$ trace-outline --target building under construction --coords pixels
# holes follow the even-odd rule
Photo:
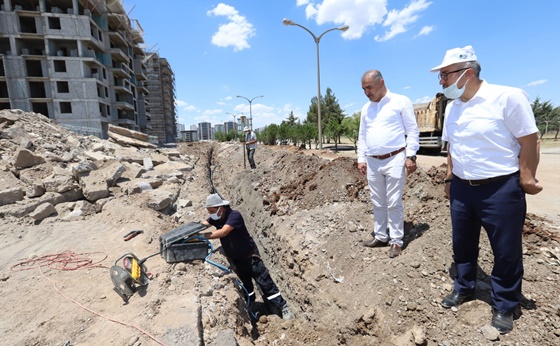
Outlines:
[[[122,0],[0,0],[0,109],[18,109],[40,113],[77,132],[107,138],[108,124],[116,125],[150,134],[151,122],[149,110],[158,106],[156,99],[147,101],[148,93],[147,57],[143,45],[143,31],[138,21],[130,19],[124,9]],[[174,103],[168,104],[166,95],[158,98],[166,103],[162,105],[164,119],[168,114],[175,123]],[[173,82],[169,88],[162,88],[162,92],[167,93],[174,97]],[[169,141],[169,136],[158,138],[160,142]],[[173,74],[169,68],[170,77],[158,77],[158,79],[172,78]]]
[[[146,61],[148,78],[147,83],[148,94],[146,96],[148,103],[148,109],[151,116],[151,129],[147,132],[152,136],[157,137],[158,141],[165,143],[175,142],[177,137],[177,128],[175,106],[175,81],[173,72],[168,62],[165,58],[161,58],[157,53],[152,53],[147,56]]]

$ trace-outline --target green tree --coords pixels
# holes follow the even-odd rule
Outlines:
[[[345,136],[353,143],[355,152],[357,153],[357,145],[359,133],[360,120],[361,114],[360,112],[356,112],[350,117],[345,117],[342,123],[342,131]]]
[[[227,141],[227,135],[223,132],[216,132],[214,136],[214,139],[219,142],[223,142]]]
[[[310,150],[312,147],[312,142],[315,142],[317,148],[318,138],[318,129],[316,125],[310,122],[305,122],[305,123],[301,125],[301,127],[299,131],[300,135],[300,139],[305,147],[306,144],[308,144]]]
[[[321,129],[324,138],[326,126],[333,118],[340,125],[345,116],[331,88],[327,88],[325,97],[321,97]],[[316,96],[311,99],[306,121],[318,125],[318,117],[317,98]],[[340,143],[340,132],[333,132],[327,131],[327,143],[329,143],[332,138]],[[324,139],[318,139],[322,141]]]
[[[558,122],[558,113],[552,105],[550,100],[543,103],[540,100],[538,96],[531,105],[537,124],[541,133],[541,139],[548,131],[550,124],[554,124]]]
[[[330,143],[330,139],[335,140],[335,146],[337,142],[340,143],[340,140],[342,128],[341,125],[345,115],[336,97],[331,88],[327,88],[325,97],[324,98],[324,108],[322,108],[322,122],[328,125],[329,129],[327,131],[327,142]]]
[[[260,131],[259,132],[257,136],[258,140],[263,143],[269,145],[275,145],[277,140],[278,130],[278,125],[274,124],[270,124]]]

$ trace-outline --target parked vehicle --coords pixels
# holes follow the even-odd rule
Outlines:
[[[437,93],[435,97],[429,103],[414,104],[413,106],[419,130],[419,136],[420,148],[426,149],[433,153],[439,153],[446,150],[446,144],[442,139],[442,134],[445,112],[445,108],[449,100],[441,93]]]

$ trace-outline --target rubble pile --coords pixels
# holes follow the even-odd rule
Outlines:
[[[0,156],[0,216],[29,217],[38,221],[55,214],[60,220],[70,220],[102,211],[105,204],[111,199],[124,195],[131,195],[146,192],[147,206],[163,213],[171,213],[175,211],[181,185],[188,179],[192,179],[189,174],[197,160],[194,156],[180,155],[178,151],[172,150],[160,151],[137,147],[139,143],[146,148],[154,146],[139,139],[132,139],[124,145],[125,141],[113,142],[90,136],[81,136],[62,127],[40,114],[22,112],[15,110],[2,110],[0,114]],[[119,131],[123,139],[126,132]]]

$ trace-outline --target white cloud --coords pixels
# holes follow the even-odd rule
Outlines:
[[[528,87],[531,87],[540,85],[545,83],[549,80],[545,79],[541,79],[543,80],[539,80],[533,81],[527,84]]]
[[[228,96],[224,98],[226,99],[224,100],[228,101],[233,99],[233,97],[232,96]]]
[[[416,36],[422,36],[430,34],[434,29],[436,27],[432,26],[424,26]]]
[[[406,86],[402,88],[406,90],[412,88],[410,86]]]
[[[225,112],[221,109],[207,109],[202,111],[202,114],[207,115],[212,115],[224,113],[225,115]]]
[[[337,25],[349,25],[349,29],[341,35],[347,39],[356,39],[361,38],[368,28],[381,23],[387,11],[386,6],[386,0],[323,0],[322,3],[313,3],[309,2],[306,7],[306,15],[308,19],[315,18],[317,24],[322,25],[328,23],[333,23]]]
[[[432,101],[433,97],[434,96],[425,96],[419,99],[417,99],[412,103],[415,104],[428,103]]]
[[[388,12],[386,0],[296,0],[297,6],[305,6],[305,11],[307,19],[314,19],[318,25],[333,23],[337,25],[349,25],[349,29],[341,35],[347,39],[359,39],[370,29],[379,24],[390,28],[384,34],[375,36],[375,40],[380,42],[388,40],[401,33],[408,31],[410,25],[418,20],[420,13],[431,5],[431,1],[425,0],[413,0],[408,6],[401,10],[392,10]],[[425,26],[418,35],[427,35],[434,28],[429,26]]]
[[[234,47],[234,51],[240,51],[247,48],[251,48],[248,42],[249,38],[254,36],[256,31],[251,23],[249,23],[245,17],[240,15],[234,7],[221,3],[213,9],[207,12],[207,15],[224,16],[230,21],[228,23],[220,25],[217,32],[212,36],[212,43],[217,46],[222,47]]]
[[[379,42],[387,41],[397,35],[407,31],[409,25],[417,21],[419,17],[419,13],[423,11],[432,4],[431,2],[424,0],[414,0],[411,4],[400,11],[396,10],[391,10],[383,24],[384,27],[389,27],[389,30],[382,36],[376,35],[374,39]]]
[[[179,110],[179,111],[183,111],[192,112],[197,110],[197,107],[191,105],[184,101],[176,99],[175,102]]]

